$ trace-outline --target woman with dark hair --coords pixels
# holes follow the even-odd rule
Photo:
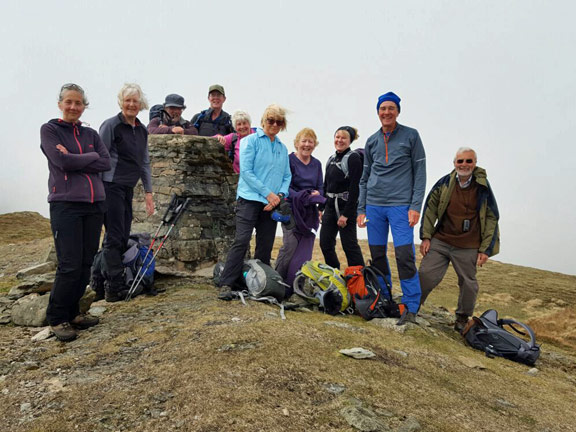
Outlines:
[[[120,113],[107,120],[101,125],[99,133],[110,154],[112,162],[111,169],[103,174],[104,186],[106,190],[106,204],[107,210],[104,222],[106,233],[103,244],[104,287],[106,301],[113,302],[124,299],[129,289],[125,285],[122,255],[127,249],[132,220],[132,209],[133,189],[141,178],[145,192],[145,202],[147,214],[154,214],[154,203],[152,193],[151,172],[148,151],[148,131],[136,116],[140,111],[148,108],[148,103],[139,85],[135,84],[124,84],[118,95],[118,103],[121,109]]]
[[[51,330],[60,341],[71,341],[77,337],[76,329],[84,329],[98,324],[98,318],[80,314],[79,301],[83,295],[89,279],[92,262],[97,251],[103,222],[105,191],[99,174],[110,168],[109,153],[95,130],[83,126],[79,120],[88,104],[83,88],[75,84],[64,84],[61,89],[58,101],[58,106],[62,113],[62,118],[51,120],[41,127],[41,148],[48,160],[49,173],[49,188],[50,218],[58,262],[57,270],[46,313]]]
[[[357,207],[359,192],[359,182],[362,175],[363,167],[362,157],[350,148],[351,143],[358,138],[358,133],[355,128],[348,126],[341,126],[336,132],[334,138],[335,154],[331,156],[327,164],[324,181],[324,194],[327,199],[322,219],[322,226],[320,234],[320,245],[326,264],[335,268],[340,268],[340,263],[335,250],[337,233],[340,234],[341,243],[347,259],[348,266],[364,265],[364,260],[358,243],[356,227]]]

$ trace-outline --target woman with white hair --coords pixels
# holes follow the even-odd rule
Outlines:
[[[221,144],[225,146],[225,149],[230,158],[233,162],[233,168],[236,173],[240,173],[240,168],[239,164],[240,156],[239,157],[240,142],[243,138],[255,132],[256,128],[251,128],[251,118],[247,112],[240,110],[236,110],[231,117],[232,123],[236,132],[225,135],[215,135]]]
[[[105,281],[104,285],[106,301],[112,302],[124,299],[128,290],[124,282],[122,255],[126,251],[131,227],[133,190],[140,178],[145,190],[145,200],[147,215],[154,214],[154,203],[152,194],[151,173],[148,151],[148,133],[146,128],[137,117],[139,112],[148,108],[148,103],[139,85],[130,83],[123,86],[118,95],[118,103],[122,112],[102,123],[99,133],[110,154],[111,162],[111,169],[103,174],[107,210],[104,221],[106,232],[103,244],[103,260]]]

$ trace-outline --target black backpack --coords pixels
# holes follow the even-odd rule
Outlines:
[[[485,312],[479,317],[473,317],[468,324],[462,333],[466,341],[471,347],[485,352],[487,357],[501,357],[532,366],[540,356],[540,345],[536,344],[534,332],[529,326],[520,322],[510,319],[498,319],[498,311],[491,309]],[[502,327],[507,326],[517,333],[525,336],[529,336],[530,340],[527,341],[509,332]],[[525,332],[518,330],[515,326],[521,327]]]
[[[150,108],[149,115],[149,121],[157,117],[161,118],[162,121],[165,118],[162,116],[167,115],[169,114],[164,110],[164,106],[161,104],[156,104]]]

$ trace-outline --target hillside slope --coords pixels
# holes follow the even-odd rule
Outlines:
[[[52,339],[34,343],[30,339],[39,329],[0,326],[0,416],[3,420],[2,430],[13,431],[299,431],[412,430],[435,431],[576,431],[576,414],[572,407],[576,394],[576,366],[573,339],[559,334],[563,325],[548,327],[542,355],[533,372],[529,367],[500,359],[490,359],[464,345],[450,325],[451,314],[439,307],[453,308],[456,298],[455,275],[451,272],[423,310],[421,326],[411,326],[402,334],[382,320],[366,322],[355,316],[332,317],[316,312],[286,312],[287,320],[281,320],[277,308],[261,304],[217,301],[214,288],[204,278],[162,278],[157,285],[167,291],[156,297],[139,297],[130,303],[96,304],[106,308],[101,325],[81,333],[77,341],[65,345]],[[491,306],[518,319],[551,321],[543,317],[569,317],[576,277],[490,262],[480,272],[481,295],[478,313]],[[339,354],[340,348],[364,347],[377,355],[370,360],[356,360]]]

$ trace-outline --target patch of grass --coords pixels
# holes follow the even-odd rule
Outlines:
[[[11,243],[15,244],[32,240],[50,237],[51,235],[50,221],[36,212],[26,212],[21,212],[2,214],[0,216],[0,244]]]

